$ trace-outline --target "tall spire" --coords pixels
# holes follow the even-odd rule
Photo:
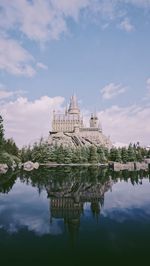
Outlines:
[[[69,109],[68,108],[68,113],[73,114],[79,114],[80,112],[78,105],[77,99],[75,94],[74,93],[72,97],[71,95]]]

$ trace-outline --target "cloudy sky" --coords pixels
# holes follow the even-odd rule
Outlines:
[[[77,94],[82,112],[88,117],[91,112],[96,110],[101,120],[104,133],[110,136],[113,142],[127,143],[139,141],[145,145],[150,144],[150,17],[150,0],[11,0],[0,0],[0,112],[4,119],[6,137],[13,137],[19,146],[33,142],[42,136],[47,136],[51,126],[51,115],[53,108],[62,110],[65,106],[73,92]]]

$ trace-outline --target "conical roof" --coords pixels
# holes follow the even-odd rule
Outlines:
[[[75,95],[73,95],[72,97],[71,95],[70,102],[68,112],[70,114],[79,114],[80,112],[80,110],[78,104],[77,99]]]

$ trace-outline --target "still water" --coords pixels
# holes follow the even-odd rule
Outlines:
[[[114,262],[118,265],[134,263],[145,264],[149,257],[150,241],[150,186],[149,173],[141,172],[127,172],[127,171],[116,173],[106,169],[92,168],[60,168],[44,168],[31,172],[26,172],[8,173],[5,175],[0,175],[0,261],[2,265],[99,265]]]

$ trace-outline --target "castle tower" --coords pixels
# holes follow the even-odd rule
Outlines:
[[[82,127],[83,129],[83,120],[80,115],[80,110],[78,104],[77,99],[75,95],[73,95],[72,97],[71,95],[69,107],[68,109],[66,105],[66,110],[65,108],[64,113],[56,113],[54,110],[53,113],[52,128],[52,132],[56,133],[59,132],[75,132],[77,135]]]
[[[69,114],[80,114],[80,108],[79,110],[77,99],[75,95],[73,95],[72,97],[71,95],[70,102],[70,103],[68,111]]]
[[[92,112],[90,120],[90,128],[98,128],[99,127],[98,122],[98,118],[95,114],[94,116]]]

